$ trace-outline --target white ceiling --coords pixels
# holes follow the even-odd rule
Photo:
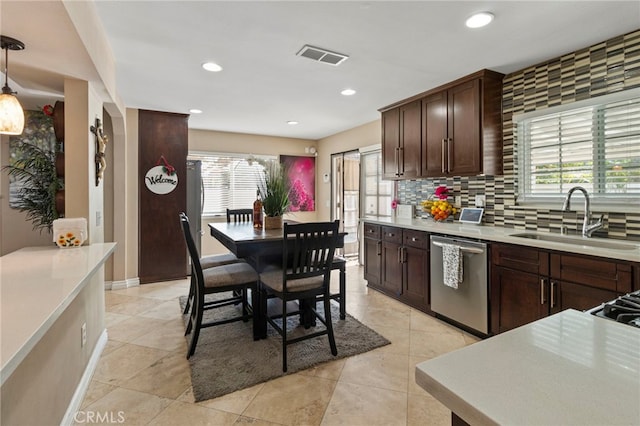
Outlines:
[[[509,73],[640,28],[640,1],[471,1],[97,1],[96,6],[116,58],[118,91],[127,107],[186,113],[192,108],[202,109],[204,113],[190,116],[189,127],[194,128],[311,139],[318,139],[380,118],[377,109],[483,68]],[[2,34],[28,40],[26,51],[10,53],[10,76],[20,83],[20,73],[25,74],[21,86],[29,92],[29,55],[47,53],[39,45],[56,44],[47,38],[47,29],[68,21],[64,19],[50,20],[48,8],[59,12],[62,6],[24,2],[2,0]],[[51,46],[49,53],[53,66],[42,67],[44,59],[39,58],[37,63],[48,72],[51,78],[73,74],[73,52],[60,46]],[[351,57],[337,67],[295,56],[304,43],[346,54]],[[464,26],[465,19],[476,11],[490,11],[495,14],[495,21],[487,28],[471,30]],[[215,61],[225,69],[219,73],[209,73],[200,67],[205,61]],[[344,97],[338,92],[347,87],[358,90],[356,96]],[[55,94],[57,84],[51,83],[46,90]],[[288,126],[287,120],[298,120],[298,126]]]

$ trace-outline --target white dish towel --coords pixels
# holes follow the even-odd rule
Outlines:
[[[443,274],[444,284],[449,287],[456,289],[458,289],[459,284],[461,284],[463,280],[463,255],[459,246],[450,244],[442,244],[443,256]]]

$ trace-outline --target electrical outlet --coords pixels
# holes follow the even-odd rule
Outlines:
[[[455,196],[454,198],[454,202],[455,206],[461,206],[461,196]]]
[[[96,226],[101,226],[102,215],[100,211],[96,211]]]
[[[486,199],[484,194],[477,194],[475,197],[475,207],[484,207]]]
[[[84,347],[86,343],[87,336],[86,331],[86,323],[83,323],[81,327],[81,347]]]

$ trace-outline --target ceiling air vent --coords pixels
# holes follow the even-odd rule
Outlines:
[[[321,62],[336,66],[343,62],[344,60],[349,59],[347,55],[308,45],[304,45],[301,50],[296,55],[311,59],[315,61]]]

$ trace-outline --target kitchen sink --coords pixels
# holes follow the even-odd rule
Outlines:
[[[594,239],[547,234],[533,233],[516,233],[509,236],[515,237],[562,243],[567,244],[579,245],[593,247],[621,250],[638,250],[640,247],[636,245],[614,242],[604,241],[600,239]]]

